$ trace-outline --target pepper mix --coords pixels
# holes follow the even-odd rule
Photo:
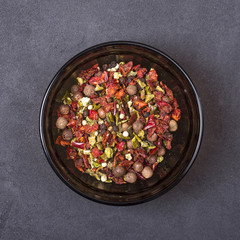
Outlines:
[[[115,182],[116,184],[133,183],[138,179],[143,180],[151,178],[158,163],[163,161],[166,150],[170,150],[173,137],[172,133],[178,129],[177,121],[181,118],[181,112],[172,91],[163,82],[158,80],[158,76],[154,68],[149,71],[139,65],[134,66],[132,61],[125,63],[123,62],[117,63],[113,61],[109,65],[105,64],[100,68],[97,63],[89,69],[80,71],[77,79],[77,84],[73,85],[70,93],[67,91],[63,98],[63,104],[59,106],[57,113],[58,117],[56,125],[60,133],[55,143],[67,148],[67,158],[73,160],[76,168],[83,173],[89,174],[102,182]]]

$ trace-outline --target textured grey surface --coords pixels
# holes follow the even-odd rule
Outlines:
[[[0,80],[1,84],[0,121],[1,178],[0,213],[0,239],[8,240],[15,239],[150,239],[240,239],[240,215],[239,206],[240,192],[239,183],[240,169],[239,164],[240,126],[239,96],[240,92],[240,14],[240,4],[238,0],[218,1],[96,1],[29,1],[1,1],[0,16]],[[191,77],[201,98],[205,120],[204,136],[200,152],[195,163],[185,178],[172,190],[162,197],[142,205],[127,207],[116,207],[97,204],[79,196],[62,183],[49,166],[41,147],[38,132],[39,109],[43,95],[52,77],[67,60],[80,51],[95,44],[112,40],[128,40],[139,41],[161,49],[177,61]]]

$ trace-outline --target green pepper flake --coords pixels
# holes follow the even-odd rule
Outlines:
[[[100,156],[101,158],[102,159],[105,161],[109,160],[108,159],[105,153],[104,153]]]
[[[149,146],[147,142],[142,141],[141,143],[141,147],[146,148]]]
[[[164,159],[164,157],[163,156],[159,156],[157,159],[158,164],[159,163],[163,161]]]
[[[132,144],[134,149],[138,148],[139,147],[139,143],[136,137],[136,135],[132,140]]]
[[[115,72],[114,75],[114,79],[118,79],[123,76],[121,74],[120,72]]]
[[[156,90],[159,91],[163,92],[164,95],[165,93],[164,89],[162,89],[159,85],[158,87],[157,85]]]
[[[101,167],[101,164],[96,162],[93,162],[94,167],[97,168]]]
[[[93,171],[94,170],[88,169],[87,168],[86,173],[87,173],[91,176],[94,176],[99,182],[100,180],[100,176]]]
[[[131,71],[127,74],[128,77],[132,76],[136,76],[137,74],[137,72]]]
[[[72,101],[70,97],[70,94],[67,90],[66,92],[62,99],[63,103],[66,104],[71,105],[72,103]]]
[[[148,148],[148,150],[155,149],[157,147],[154,145],[149,145]]]
[[[88,155],[92,154],[91,153],[90,150],[83,150],[83,154]]]
[[[112,181],[113,180],[110,179],[106,180],[106,183],[111,183]]]
[[[65,104],[71,105],[72,103],[72,101],[70,97],[67,97],[66,103]]]
[[[137,81],[140,87],[143,89],[146,87],[146,84],[139,79],[137,79]]]
[[[129,95],[125,95],[125,97],[124,97],[126,102],[128,102],[130,100]]]
[[[78,106],[81,107],[83,107],[83,105],[80,99],[78,102]]]
[[[63,101],[67,99],[67,97],[70,97],[70,95],[68,91],[66,91],[65,94],[62,99]]]
[[[100,106],[102,105],[96,105],[94,102],[93,106],[93,110],[97,110],[102,107]]]
[[[77,76],[77,80],[80,86],[81,85],[85,82],[84,81],[82,78],[78,77]]]
[[[120,114],[116,113],[115,117],[116,123],[117,126],[119,122],[119,115]]]
[[[104,138],[100,135],[97,136],[97,141],[98,143],[102,142],[102,138]]]
[[[106,115],[107,120],[110,125],[112,122],[114,122],[114,120],[113,116],[111,112],[108,112]]]
[[[148,85],[145,89],[147,94],[152,94],[151,90],[150,89]]]
[[[107,157],[108,158],[112,158],[113,156],[113,152],[112,148],[108,147],[107,147],[104,152]]]
[[[136,133],[133,133],[137,141],[140,142],[142,141],[138,136]]]
[[[113,142],[110,146],[114,148],[115,146],[115,142]]]
[[[147,142],[143,141],[141,141],[141,147],[146,148],[148,149],[146,150],[150,150],[156,148],[156,146],[155,145],[151,145]]]
[[[128,137],[123,136],[123,134],[118,132],[117,135],[119,138],[126,140],[130,139],[129,135]]]
[[[128,101],[127,103],[129,110],[132,104],[132,101]]]
[[[96,91],[100,91],[104,89],[102,86],[98,85],[96,85],[95,90]]]
[[[88,117],[86,117],[86,119],[87,123],[91,125],[91,126],[96,122],[93,120]]]
[[[145,102],[148,103],[154,98],[154,94],[147,94],[145,97]]]
[[[81,157],[84,150],[82,149],[77,149],[79,157],[80,155]]]
[[[144,138],[144,130],[140,130],[142,131],[139,131],[138,136],[139,137],[142,139]]]
[[[96,143],[98,149],[101,150],[103,150],[103,145],[99,142]],[[98,142],[98,139],[97,140]]]

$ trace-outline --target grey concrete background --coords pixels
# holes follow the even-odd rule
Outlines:
[[[109,1],[81,1],[77,0],[61,1],[49,1],[13,0],[0,2],[0,80],[1,84],[0,119],[1,180],[0,211],[0,238],[5,240],[18,239],[140,239],[240,239],[240,220],[239,201],[240,197],[239,178],[240,113],[239,109],[240,81],[239,67],[240,63],[240,4],[239,0],[209,1]],[[38,131],[39,109],[43,95],[51,79],[62,65],[75,54],[95,44],[113,40],[131,40],[146,43],[162,50],[176,60],[191,77],[200,95],[205,118],[205,127],[204,136],[200,152],[194,165],[184,179],[172,190],[160,198],[142,205],[127,207],[117,207],[101,205],[83,198],[76,194],[63,184],[50,167],[41,148]]]

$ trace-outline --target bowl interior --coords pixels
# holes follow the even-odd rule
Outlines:
[[[44,98],[40,116],[40,130],[43,146],[48,159],[54,169],[60,178],[72,188],[79,193],[94,200],[112,204],[129,204],[144,201],[164,192],[175,184],[185,173],[189,168],[195,157],[201,135],[201,111],[196,93],[191,83],[186,75],[176,64],[163,54],[152,49],[139,44],[113,43],[115,44],[104,44],[92,48],[77,55],[67,63],[63,67],[54,78],[49,87]],[[80,70],[89,68],[98,62],[99,66],[114,60],[117,62],[125,61],[123,62],[133,61],[135,65],[140,64],[148,69],[155,68],[158,74],[160,80],[173,90],[174,95],[180,106],[182,118],[179,122],[179,127],[172,142],[172,149],[165,154],[164,162],[160,163],[155,171],[154,176],[146,181],[138,181],[134,184],[128,184],[120,185],[103,183],[98,181],[93,177],[83,174],[76,169],[72,160],[67,160],[66,153],[66,149],[55,144],[55,140],[59,134],[55,124],[57,117],[56,111],[66,90],[69,90],[72,85],[77,82],[76,77]]]

